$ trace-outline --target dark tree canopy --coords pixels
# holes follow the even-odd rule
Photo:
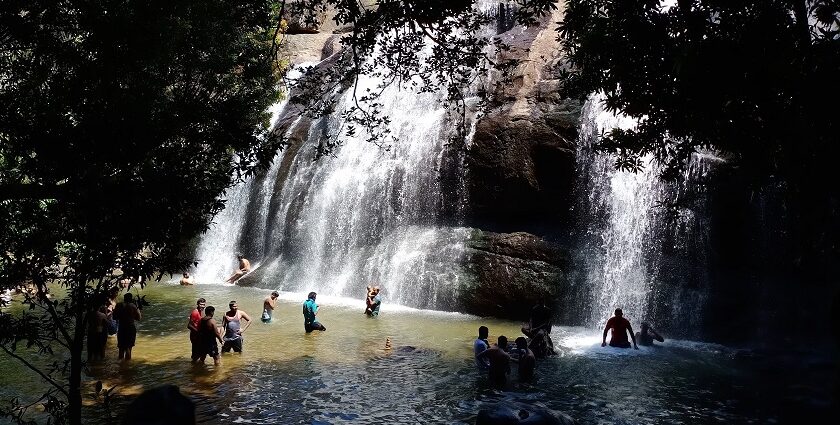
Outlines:
[[[219,197],[238,177],[271,160],[283,141],[269,136],[267,107],[279,100],[275,37],[279,18],[270,0],[147,1],[143,0],[10,0],[0,3],[0,247],[0,289],[31,283],[38,290],[25,301],[48,318],[45,326],[38,326],[40,316],[12,317],[3,313],[0,346],[12,357],[19,342],[48,353],[60,349],[70,351],[69,383],[56,371],[41,376],[51,384],[57,405],[69,402],[71,423],[80,423],[80,383],[81,355],[87,310],[119,279],[118,275],[146,278],[155,273],[179,271],[192,262],[185,243],[206,228],[212,216],[224,206]],[[65,286],[69,295],[56,304],[45,296],[49,281]]]
[[[666,177],[677,177],[689,154],[701,147],[719,150],[760,180],[778,174],[797,181],[816,158],[837,153],[838,115],[826,103],[840,99],[840,40],[838,31],[840,4],[835,0],[678,0],[672,8],[657,0],[568,0],[565,18],[557,31],[573,69],[565,86],[569,93],[582,97],[595,92],[604,92],[607,108],[641,120],[636,128],[606,135],[600,147],[618,154],[618,166],[633,169],[641,166],[640,155],[652,154],[666,166]]]

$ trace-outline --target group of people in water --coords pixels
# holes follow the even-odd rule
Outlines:
[[[142,320],[142,299],[135,298],[132,293],[124,294],[122,302],[116,303],[121,288],[117,287],[112,289],[100,303],[95,303],[88,316],[88,329],[87,348],[89,360],[101,360],[105,358],[105,351],[109,335],[116,335],[118,351],[118,359],[127,361],[132,358],[132,350],[136,341],[137,328],[135,322]]]
[[[489,329],[485,326],[479,327],[478,336],[473,345],[476,366],[481,370],[486,370],[492,385],[501,388],[507,385],[511,371],[511,363],[517,363],[518,379],[522,382],[528,382],[533,379],[536,367],[536,359],[556,354],[550,338],[553,322],[551,309],[546,305],[545,300],[541,299],[531,312],[529,323],[521,328],[521,332],[529,338],[521,337],[516,338],[514,347],[508,344],[508,338],[503,335],[499,336],[496,344],[491,347],[488,341]],[[638,349],[638,345],[651,346],[655,341],[664,342],[664,338],[646,322],[642,322],[641,331],[634,334],[631,324],[623,315],[622,309],[618,308],[607,322],[603,332],[602,347],[607,345],[606,336],[612,330],[609,346],[619,348],[631,348],[628,336],[633,340],[632,348]]]
[[[550,336],[553,324],[552,310],[546,304],[545,299],[541,299],[532,309],[529,322],[521,328],[522,336],[516,338],[513,346],[509,344],[506,335],[499,336],[496,344],[492,346],[488,343],[489,329],[481,325],[473,345],[476,367],[488,372],[490,381],[494,386],[503,387],[507,384],[511,371],[511,363],[517,363],[518,380],[526,382],[533,379],[536,367],[536,359],[556,354]],[[216,317],[216,307],[208,306],[205,298],[199,298],[190,314],[187,326],[192,347],[191,358],[193,363],[204,363],[209,356],[216,366],[220,364],[220,353],[231,352],[241,353],[243,349],[243,334],[251,325],[253,321],[250,315],[238,307],[237,301],[230,301],[227,310],[222,316],[220,325]],[[121,303],[115,302],[120,288],[114,288],[109,294],[108,298],[91,312],[88,331],[88,360],[104,359],[108,336],[116,334],[120,360],[130,360],[137,333],[135,322],[142,320],[142,303],[130,293],[125,294]],[[664,342],[664,338],[645,322],[641,323],[641,331],[634,334],[632,326],[619,307],[607,322],[603,332],[602,346],[607,346],[607,334],[611,331],[610,347],[631,348],[638,349],[638,345],[652,345],[654,341]],[[310,292],[302,305],[305,332],[326,331],[326,327],[317,319],[319,308],[316,292]],[[370,317],[378,317],[382,302],[380,286],[367,286],[364,314]],[[276,290],[263,300],[262,323],[271,323],[279,294]],[[227,281],[234,283],[250,271],[250,262],[238,254],[239,268]],[[188,273],[184,273],[180,285],[192,285],[195,281]]]

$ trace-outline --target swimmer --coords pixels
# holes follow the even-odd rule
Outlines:
[[[609,345],[613,347],[622,348],[630,348],[630,344],[627,339],[628,332],[633,342],[633,348],[638,350],[638,346],[636,344],[636,338],[633,332],[632,327],[629,321],[623,317],[622,309],[618,308],[615,311],[615,315],[607,321],[605,328],[603,332],[602,347],[607,346],[606,337],[609,330],[612,329],[611,339]]]
[[[279,296],[279,293],[277,291],[273,291],[264,301],[264,307],[261,319],[263,323],[267,323],[271,322],[272,318],[273,312],[276,306],[276,300]]]

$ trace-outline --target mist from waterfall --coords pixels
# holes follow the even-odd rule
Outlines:
[[[637,172],[616,170],[614,156],[593,150],[593,145],[601,135],[615,128],[630,129],[635,125],[635,120],[605,111],[601,96],[591,96],[582,112],[580,139],[577,150],[580,197],[582,201],[583,241],[578,263],[589,286],[591,303],[586,322],[593,327],[602,327],[616,308],[622,308],[625,316],[637,325],[640,321],[682,322],[689,333],[699,327],[702,316],[700,311],[705,300],[707,233],[707,219],[703,214],[704,203],[702,179],[709,174],[718,158],[711,154],[693,154],[687,165],[684,181],[678,185],[660,180],[660,168],[650,155],[643,158],[644,168]],[[677,199],[695,199],[693,207],[677,207],[677,211],[668,211],[666,207],[674,204]]]

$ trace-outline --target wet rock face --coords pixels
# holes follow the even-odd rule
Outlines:
[[[470,215],[477,223],[490,222],[513,225],[523,222],[552,219],[561,220],[568,213],[575,176],[575,158],[573,144],[558,132],[558,127],[549,126],[544,116],[537,119],[512,117],[502,112],[496,112],[482,119],[477,125],[474,139],[466,157],[467,172],[467,187],[470,203]]]
[[[476,229],[467,243],[467,253],[465,261],[465,268],[468,276],[467,283],[459,289],[460,310],[472,314],[522,320],[528,320],[531,308],[542,298],[551,301],[555,300],[560,296],[565,280],[566,252],[558,246],[533,235],[522,232],[508,234],[485,232]]]
[[[468,146],[465,161],[468,172],[466,184],[469,195],[471,224],[481,227],[489,222],[504,230],[516,230],[518,225],[540,221],[563,222],[568,215],[575,175],[575,144],[578,136],[579,118],[582,105],[579,100],[563,98],[560,93],[561,73],[565,65],[552,23],[562,19],[562,9],[554,15],[547,17],[541,25],[522,31],[510,31],[499,36],[512,48],[500,55],[499,61],[517,60],[519,64],[507,77],[497,74],[491,76],[493,91],[489,96],[491,108],[476,123],[474,138]]]

